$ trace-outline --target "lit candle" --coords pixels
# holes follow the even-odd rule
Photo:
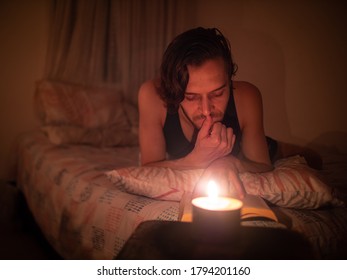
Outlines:
[[[197,207],[213,211],[224,211],[237,210],[241,208],[242,207],[242,203],[240,200],[228,197],[222,197],[218,196],[218,188],[215,182],[213,181],[209,181],[207,187],[207,197],[199,197],[192,200],[192,204],[196,206]]]
[[[229,197],[218,196],[218,187],[214,181],[210,181],[207,186],[207,196],[194,198],[192,201],[193,213],[193,224],[194,234],[200,241],[216,243],[226,242],[232,240],[236,235],[240,226],[240,214],[243,203],[240,200]]]

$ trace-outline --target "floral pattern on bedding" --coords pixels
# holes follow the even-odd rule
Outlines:
[[[18,154],[19,159],[17,180],[27,200],[30,209],[42,231],[48,240],[61,256],[68,259],[111,259],[115,257],[138,225],[144,220],[178,220],[178,202],[159,201],[148,198],[127,193],[113,185],[105,176],[105,171],[120,167],[137,165],[138,159],[138,147],[106,148],[101,149],[89,146],[78,145],[74,146],[62,145],[52,145],[42,133],[36,133],[22,139]]]
[[[124,147],[104,148],[82,145],[53,145],[42,132],[28,134],[22,138],[18,147],[18,166],[17,183],[21,187],[33,216],[47,239],[62,257],[68,259],[111,259],[115,258],[137,226],[144,220],[177,220],[179,215],[179,201],[162,201],[127,193],[124,187],[120,186],[116,187],[106,176],[106,172],[120,168],[136,166],[138,162],[138,147]],[[312,243],[318,258],[347,258],[347,247],[345,237],[347,233],[347,208],[341,207],[315,210],[291,209],[280,207],[273,208],[281,213],[280,221],[290,229],[303,233]],[[266,224],[246,223],[252,226],[277,226]],[[342,181],[340,185],[346,186]]]

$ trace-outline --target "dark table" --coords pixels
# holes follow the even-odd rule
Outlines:
[[[282,228],[272,228],[248,226],[241,226],[237,235],[229,240],[218,243],[211,236],[211,242],[202,242],[197,239],[192,229],[192,224],[184,222],[160,221],[147,221],[140,224],[118,255],[117,259],[145,260],[146,259],[174,259],[178,260],[191,259],[251,259],[255,260],[260,259],[264,260],[275,259],[285,260],[290,259],[312,259],[314,258],[310,244],[301,234]]]

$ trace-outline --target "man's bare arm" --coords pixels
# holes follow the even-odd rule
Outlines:
[[[241,154],[237,157],[240,159],[239,166],[239,172],[243,172],[247,171],[252,172],[262,172],[271,171],[273,168],[270,158],[265,135],[264,133],[263,118],[263,108],[261,94],[256,87],[248,83],[241,82],[237,84],[235,92],[235,99],[240,125],[242,131],[241,148]]]

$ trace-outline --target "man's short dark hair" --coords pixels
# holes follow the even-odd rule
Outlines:
[[[188,65],[200,66],[206,61],[210,59],[221,58],[224,60],[229,81],[236,72],[237,66],[233,63],[229,42],[217,28],[205,28],[199,27],[187,31],[177,36],[168,46],[163,56],[160,72],[161,76],[160,87],[160,94],[170,111],[176,110],[184,98],[184,94],[189,80]]]

